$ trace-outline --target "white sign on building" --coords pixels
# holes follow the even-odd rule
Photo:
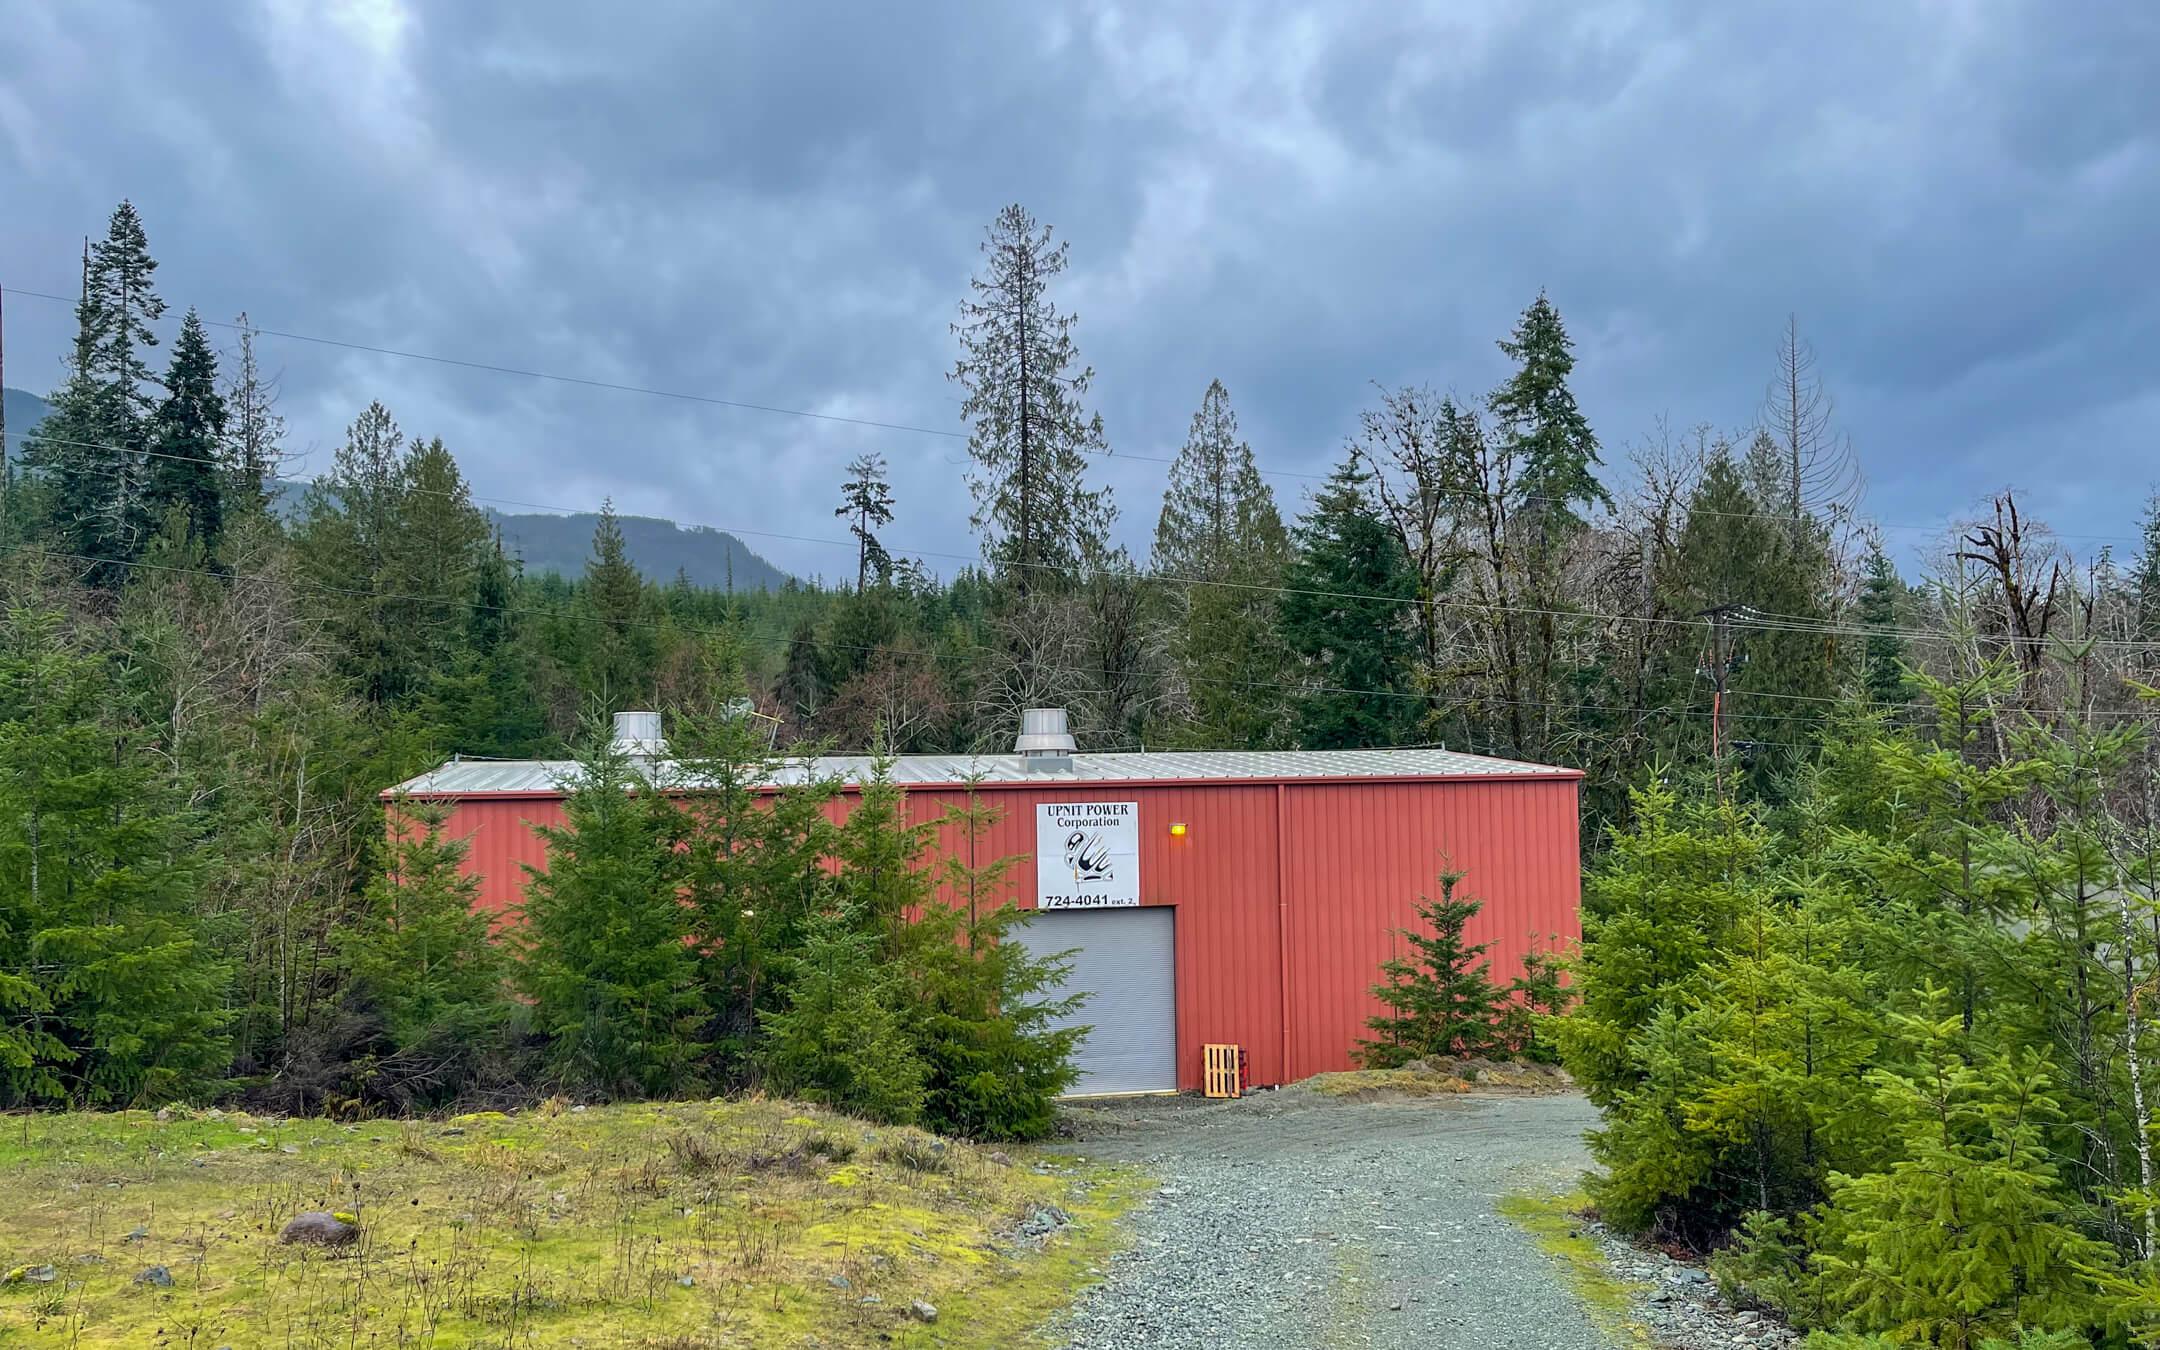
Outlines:
[[[1140,905],[1138,812],[1136,802],[1046,803],[1038,805],[1036,861],[1037,907],[1043,910],[1135,906]]]

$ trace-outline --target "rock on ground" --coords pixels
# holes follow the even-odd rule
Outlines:
[[[1595,1323],[1567,1285],[1556,1263],[1496,1208],[1499,1197],[1516,1192],[1571,1190],[1589,1162],[1580,1136],[1596,1117],[1580,1096],[1460,1097],[1411,1103],[1336,1103],[1292,1090],[1227,1104],[1161,1098],[1083,1112],[1081,1153],[1142,1163],[1162,1179],[1156,1198],[1133,1218],[1134,1240],[1054,1329],[1073,1350],[1143,1345],[1152,1350],[1341,1346],[1451,1350],[1603,1350],[1620,1343]]]
[[[357,1225],[351,1224],[328,1212],[304,1212],[298,1214],[283,1226],[278,1239],[281,1243],[326,1246],[344,1246],[356,1241],[360,1231]]]
[[[1703,1269],[1641,1246],[1593,1222],[1585,1228],[1599,1242],[1615,1275],[1640,1292],[1634,1302],[1636,1317],[1650,1328],[1655,1344],[1675,1350],[1698,1350],[1749,1345],[1782,1347],[1797,1344],[1800,1338],[1773,1315],[1732,1308]]]

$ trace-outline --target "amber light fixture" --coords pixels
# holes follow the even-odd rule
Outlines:
[[[1170,824],[1169,831],[1172,837],[1183,838],[1187,833],[1187,827],[1182,821]]]

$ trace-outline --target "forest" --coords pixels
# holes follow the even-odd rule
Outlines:
[[[88,251],[66,377],[0,485],[0,1104],[101,1106],[232,1096],[299,1110],[397,1110],[555,1090],[612,1098],[764,1084],[981,1136],[1040,1133],[1069,1048],[1044,1027],[1055,972],[996,943],[996,903],[923,933],[904,919],[930,885],[1003,896],[1002,859],[969,876],[935,876],[879,786],[844,829],[819,824],[814,786],[747,826],[736,793],[795,749],[1003,750],[1024,707],[1068,707],[1084,748],[1446,747],[1584,769],[1585,946],[1566,963],[1580,1007],[1545,1032],[1604,1114],[1595,1201],[1609,1222],[1716,1256],[1721,1281],[1837,1344],[2116,1345],[2153,1332],[2160,1198],[2153,1162],[2160,981],[2160,817],[2152,790],[2160,658],[2160,518],[2150,510],[2135,556],[2075,555],[2010,494],[1943,486],[1972,517],[1922,550],[1910,581],[1861,507],[1861,467],[1799,325],[1774,323],[1755,426],[1656,430],[1618,451],[1599,440],[1570,390],[1575,351],[1554,300],[1538,294],[1497,342],[1510,373],[1491,391],[1377,387],[1325,481],[1283,500],[1219,381],[1198,395],[1141,559],[1116,543],[1117,503],[1090,470],[1112,447],[1059,285],[1069,246],[1017,205],[992,220],[952,328],[980,559],[943,575],[888,544],[905,511],[875,455],[835,468],[831,508],[854,544],[850,580],[741,590],[640,575],[603,510],[581,575],[525,574],[491,529],[452,451],[372,402],[291,510],[283,423],[248,322],[168,321],[142,219],[124,202]],[[460,846],[419,811],[392,840],[377,792],[453,755],[578,757],[586,775],[515,942],[492,943],[456,872]],[[662,708],[713,789],[688,812],[646,810],[594,727],[625,708]],[[783,729],[772,741],[735,713],[745,697]]]

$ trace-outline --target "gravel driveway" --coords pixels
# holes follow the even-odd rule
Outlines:
[[[1589,1319],[1546,1254],[1495,1208],[1506,1193],[1571,1189],[1588,1162],[1581,1138],[1595,1114],[1579,1096],[1467,1097],[1405,1103],[1342,1103],[1294,1089],[1230,1104],[1154,1098],[1084,1111],[1082,1153],[1145,1164],[1163,1180],[1157,1198],[1132,1220],[1136,1239],[1058,1326],[1074,1350],[1098,1347],[1329,1347],[1598,1350],[1618,1344]]]

